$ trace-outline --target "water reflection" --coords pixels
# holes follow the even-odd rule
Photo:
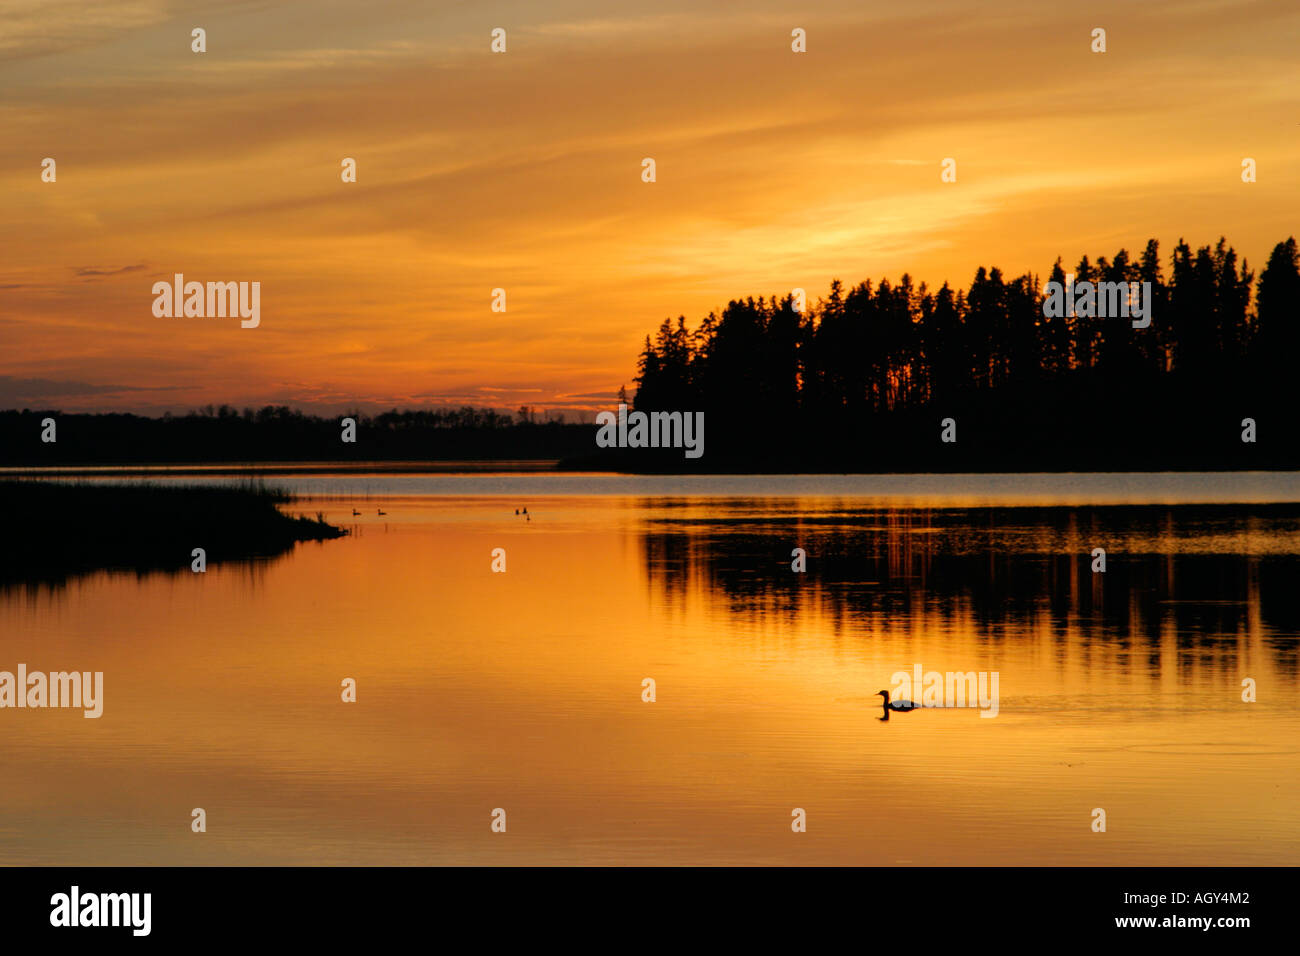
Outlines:
[[[154,578],[190,577],[195,573],[189,564],[174,562],[168,566],[123,566],[95,567],[93,561],[77,561],[61,566],[46,564],[31,566],[10,567],[0,570],[0,598],[20,598],[28,602],[64,597],[69,588],[81,582],[101,578],[140,585]],[[290,544],[273,552],[238,558],[225,558],[209,562],[208,567],[228,569],[245,579],[251,589],[255,589],[266,579],[269,568],[290,555],[296,545]]]
[[[807,502],[714,502],[705,506],[662,500],[641,502],[648,515],[640,534],[649,588],[667,602],[683,606],[692,590],[707,592],[733,614],[773,619],[795,628],[807,617],[823,619],[838,632],[849,622],[869,630],[886,627],[951,632],[962,628],[991,646],[1045,629],[1062,642],[1095,639],[1127,650],[1136,665],[1157,669],[1171,637],[1179,654],[1228,672],[1238,669],[1247,646],[1264,647],[1279,671],[1296,679],[1300,611],[1291,596],[1300,567],[1300,511],[1294,507],[1139,506],[1086,508],[902,509],[856,508],[834,503],[810,509]],[[806,573],[791,570],[795,547],[807,553]],[[1094,549],[1105,550],[1105,573],[1094,573]]]

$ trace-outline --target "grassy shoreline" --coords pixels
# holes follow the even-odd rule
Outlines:
[[[0,481],[0,499],[9,515],[9,526],[0,555],[0,580],[59,580],[80,573],[104,569],[179,571],[190,569],[193,549],[203,548],[208,563],[274,556],[288,551],[299,541],[319,541],[341,537],[348,532],[317,518],[290,516],[279,509],[293,497],[283,491],[254,483],[235,487],[138,483],[59,482],[19,479]]]

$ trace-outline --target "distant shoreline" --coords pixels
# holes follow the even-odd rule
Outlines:
[[[812,416],[797,409],[772,418],[740,407],[709,418],[693,459],[683,447],[601,447],[597,424],[516,422],[469,410],[458,413],[394,412],[370,418],[329,420],[281,408],[157,419],[136,416],[0,411],[0,476],[102,477],[139,472],[178,475],[270,475],[344,470],[356,474],[594,472],[644,475],[1058,473],[1291,471],[1300,468],[1300,421],[1289,414],[1286,394],[1261,391],[1257,379],[1225,379],[1210,390],[1192,383],[1079,381],[1067,387],[967,396],[944,404],[883,414]]]
[[[605,472],[505,472],[345,473],[280,474],[275,480],[281,500],[291,502],[290,511],[326,514],[344,521],[364,501],[370,514],[376,509],[392,509],[402,499],[495,499],[513,508],[528,504],[536,522],[540,514],[531,506],[543,499],[616,497],[680,501],[729,498],[774,502],[814,498],[843,499],[846,508],[972,508],[1160,506],[1203,505],[1237,507],[1300,506],[1300,471],[1200,472],[1136,472],[888,474],[636,475]],[[26,486],[54,489],[44,510],[57,510],[71,488],[76,500],[95,488],[130,485],[156,495],[156,490],[178,489],[179,505],[197,504],[196,485],[239,492],[260,481],[261,476],[172,477],[157,472],[100,479],[75,478],[27,481]],[[124,535],[140,534],[140,518],[117,505],[110,520],[120,521]],[[92,510],[85,519],[92,528],[97,518]],[[307,530],[314,532],[321,526],[312,522]],[[24,483],[0,481],[0,486]]]

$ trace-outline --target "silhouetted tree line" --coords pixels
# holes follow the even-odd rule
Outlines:
[[[267,406],[258,410],[211,406],[180,416],[168,414],[156,418],[127,414],[82,414],[27,410],[0,412],[0,465],[53,465],[131,463],[211,463],[289,461],[403,461],[485,459],[556,459],[591,451],[595,426],[565,422],[563,415],[541,422],[535,410],[525,406],[514,416],[467,406],[458,409],[390,411],[372,416],[359,412],[325,418],[283,406]],[[55,418],[57,442],[43,444],[41,420]],[[356,443],[342,442],[344,416],[356,419]]]
[[[1154,238],[1135,259],[1123,248],[1111,258],[1083,259],[1073,268],[1074,282],[1151,283],[1150,327],[1134,329],[1130,318],[1045,317],[1045,287],[1036,274],[1007,279],[999,269],[979,267],[968,290],[930,289],[905,274],[895,283],[865,281],[848,290],[836,279],[827,295],[800,315],[791,296],[736,300],[691,328],[684,317],[664,321],[638,357],[634,406],[643,411],[704,410],[709,448],[700,465],[790,469],[848,466],[877,470],[937,469],[1275,467],[1298,463],[1288,388],[1300,345],[1300,257],[1294,237],[1276,246],[1258,280],[1226,240],[1195,250],[1180,239],[1165,273]],[[957,420],[957,443],[940,444],[940,419]],[[1242,443],[1242,418],[1257,420],[1258,442]],[[1058,258],[1047,280],[1064,283],[1067,271]],[[679,453],[658,455],[664,467],[683,468]]]
[[[1300,468],[1300,427],[1292,408],[1293,363],[1300,348],[1300,257],[1294,237],[1276,246],[1258,280],[1225,239],[1194,251],[1180,239],[1165,275],[1155,239],[1134,260],[1126,250],[1074,266],[1074,282],[1151,283],[1150,327],[1133,329],[1130,318],[1046,317],[1044,284],[1032,273],[1008,280],[999,269],[979,268],[969,289],[917,287],[909,276],[846,288],[839,282],[801,315],[790,297],[735,300],[694,327],[665,319],[638,358],[634,407],[642,411],[705,411],[705,457],[687,460],[679,449],[596,449],[594,422],[540,421],[527,405],[510,417],[490,409],[414,410],[349,415],[357,421],[357,442],[341,442],[340,416],[318,417],[280,405],[254,410],[211,406],[184,416],[88,415],[29,410],[0,412],[0,465],[145,463],[562,459],[561,467],[662,471],[964,471]],[[40,442],[44,417],[57,419],[58,442]],[[940,421],[956,420],[956,443],[940,442]],[[1258,441],[1242,442],[1243,418],[1254,421]],[[1047,280],[1064,282],[1066,270],[1058,258]]]

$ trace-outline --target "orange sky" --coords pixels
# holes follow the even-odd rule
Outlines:
[[[1059,253],[1071,262],[1160,238],[1165,256],[1181,235],[1196,245],[1226,235],[1257,271],[1274,243],[1300,231],[1300,5],[1242,0],[1090,4],[1086,9],[1033,2],[677,2],[218,2],[0,2],[0,405],[161,412],[212,403],[285,403],[313,410],[456,404],[572,410],[607,406],[632,375],[641,338],[665,317],[685,314],[691,322],[733,297],[803,288],[815,299],[835,276],[850,282],[910,272],[919,280],[967,285],[978,264],[1046,273]],[[237,319],[154,318],[151,285],[178,272],[198,281],[261,281],[261,327],[241,330]],[[507,29],[508,53],[489,52],[492,28]],[[340,182],[341,158],[357,159],[358,183]],[[1108,53],[1090,52],[1090,30],[1107,29]],[[958,182],[940,183],[942,158],[957,159]],[[207,29],[207,53],[190,52],[190,30]],[[792,28],[807,30],[808,53],[790,52]],[[1258,160],[1259,182],[1240,182],[1245,156]],[[641,158],[657,159],[658,182],[641,182]],[[508,312],[489,311],[494,287],[507,289]],[[57,183],[40,181],[42,158],[57,160]]]

